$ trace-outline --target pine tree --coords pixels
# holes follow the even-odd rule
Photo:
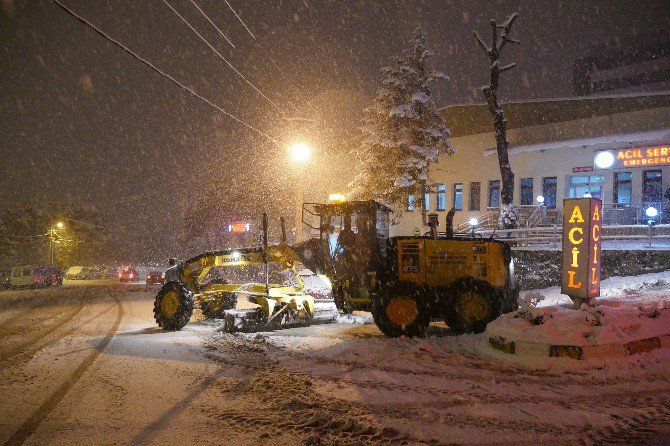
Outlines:
[[[453,153],[447,138],[450,132],[431,98],[431,86],[436,79],[446,79],[445,74],[430,70],[427,59],[433,54],[427,45],[426,33],[421,27],[414,31],[410,48],[402,52],[401,56],[394,58],[393,65],[382,69],[385,76],[383,83],[384,87],[378,91],[372,106],[366,109],[361,130],[367,135],[361,146],[353,150],[352,154],[360,163],[358,175],[350,185],[354,190],[354,195],[363,198],[372,198],[382,201],[396,209],[399,215],[407,205],[408,195],[414,195],[416,206],[422,206],[423,194],[428,184],[428,168],[440,155]]]

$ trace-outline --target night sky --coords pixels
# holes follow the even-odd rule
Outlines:
[[[356,140],[362,109],[369,104],[381,80],[380,68],[401,51],[415,26],[424,25],[435,54],[431,64],[451,77],[433,91],[437,105],[484,102],[478,87],[487,81],[488,62],[472,35],[473,29],[488,37],[491,17],[501,21],[514,10],[521,14],[512,32],[523,44],[505,48],[504,63],[517,62],[520,67],[504,75],[500,96],[507,101],[572,95],[572,62],[603,43],[625,41],[635,35],[670,27],[668,1],[347,1],[228,1],[254,35],[254,39],[222,0],[194,0],[234,43],[230,46],[189,0],[168,1],[250,81],[271,100],[265,100],[189,29],[162,0],[130,1],[62,0],[64,4],[203,96],[278,141],[279,146],[230,119],[151,70],[47,0],[0,0],[0,136],[1,202],[49,203],[71,200],[94,204],[108,223],[110,231],[125,242],[131,257],[145,251],[157,259],[186,250],[184,228],[217,228],[230,218],[255,218],[262,209],[292,217],[295,187],[304,187],[307,199],[323,201],[329,192],[344,191],[354,171],[346,149]],[[315,157],[302,175],[288,163],[285,146],[300,139],[311,143]]]

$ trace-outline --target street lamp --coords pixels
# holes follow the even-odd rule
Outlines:
[[[478,226],[479,222],[477,218],[473,217],[469,219],[469,222],[468,222],[471,228],[471,236],[474,237],[475,233],[475,228]]]
[[[54,227],[49,228],[49,264],[52,265],[55,263],[55,244],[57,243],[56,238],[57,235],[56,230],[60,230],[64,228],[64,224],[61,222],[57,222]]]
[[[296,195],[295,218],[295,241],[299,243],[302,239],[302,206],[304,199],[303,186],[301,181],[304,173],[304,167],[311,157],[311,147],[305,143],[294,143],[290,148],[290,155],[292,160],[297,167],[297,175],[299,179],[296,183]]]
[[[645,214],[649,219],[647,223],[648,224],[649,232],[648,247],[651,248],[652,244],[652,230],[656,223],[655,219],[658,215],[658,211],[655,207],[651,206],[645,210]]]

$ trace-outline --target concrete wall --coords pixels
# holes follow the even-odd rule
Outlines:
[[[455,224],[464,223],[471,217],[477,217],[486,212],[489,180],[500,180],[498,161],[495,154],[485,154],[486,150],[495,148],[494,132],[454,138],[450,140],[456,152],[452,157],[442,157],[429,173],[430,184],[446,184],[446,211],[436,211],[436,194],[431,192],[429,212],[437,212],[442,226],[448,209],[453,206],[453,188],[455,183],[463,183],[463,211],[458,211],[454,220]],[[573,173],[573,167],[593,166],[594,149],[590,147],[574,149],[555,148],[542,151],[524,152],[509,155],[515,177],[514,204],[520,204],[520,179],[533,177],[534,197],[540,196],[543,177],[557,176],[557,207],[561,207],[562,201],[566,196],[570,177],[574,175],[591,175],[598,174],[604,176],[603,198],[604,203],[613,203],[614,171],[632,171],[632,204],[640,204],[642,197],[642,171],[653,169],[661,169],[663,177],[663,191],[670,187],[670,166],[655,167],[636,167],[610,170],[597,170],[591,173]],[[516,146],[552,142],[568,141],[578,139],[659,130],[670,128],[670,107],[639,111],[516,129],[509,131],[510,150]],[[392,228],[392,235],[411,234],[415,228],[422,228],[420,209],[409,212],[405,211]],[[471,182],[481,182],[480,211],[468,211]],[[626,145],[619,144],[616,149]]]

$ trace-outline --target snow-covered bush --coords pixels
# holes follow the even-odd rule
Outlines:
[[[587,304],[588,303],[583,303],[580,308],[580,309],[586,313],[585,316],[586,320],[593,326],[602,326],[602,318],[604,317],[604,313],[600,310]]]
[[[519,222],[520,214],[517,208],[512,204],[509,204],[501,206],[499,218],[498,223],[499,227],[506,229],[514,229],[519,227]]]

